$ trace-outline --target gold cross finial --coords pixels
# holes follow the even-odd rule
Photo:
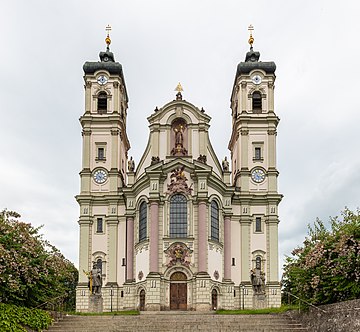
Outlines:
[[[109,34],[111,30],[111,26],[109,25],[108,24],[106,28],[107,34],[107,38],[106,36],[105,41],[107,45],[107,49],[109,49],[109,45],[111,44],[111,40]]]
[[[173,90],[179,92],[183,91],[183,89],[180,83],[181,82],[179,82],[175,90]]]
[[[253,45],[254,39],[252,35],[252,31],[254,31],[254,27],[250,24],[248,28],[248,30],[250,34],[249,40],[248,41],[250,45],[251,50],[253,47]]]

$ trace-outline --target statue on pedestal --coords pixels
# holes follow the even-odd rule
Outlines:
[[[265,294],[265,273],[261,271],[261,260],[256,259],[256,267],[250,271],[250,275],[251,281],[255,295],[264,294]]]
[[[101,270],[102,269],[98,268],[96,263],[93,264],[93,268],[90,272],[91,276],[90,282],[91,288],[91,293],[94,294],[101,294],[102,279]]]
[[[131,155],[129,162],[128,160],[128,171],[130,172],[134,172],[135,168],[135,163]]]
[[[229,171],[229,163],[226,156],[225,155],[225,159],[222,161],[222,165],[223,171]]]

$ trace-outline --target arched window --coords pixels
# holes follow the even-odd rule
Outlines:
[[[256,112],[261,112],[262,108],[262,97],[260,92],[259,91],[255,91],[252,95],[252,110]]]
[[[106,113],[107,111],[107,94],[103,91],[98,94],[97,105],[97,109],[99,113]]]
[[[255,263],[255,267],[260,270],[261,270],[262,266],[262,260],[260,256],[256,256]]]
[[[211,239],[214,240],[219,241],[219,210],[217,202],[214,199],[211,203]]]
[[[140,204],[139,215],[139,241],[142,241],[146,239],[147,235],[147,205],[145,201],[144,201]]]
[[[97,269],[100,269],[102,275],[102,260],[100,257],[98,260],[97,258],[96,265]]]
[[[170,237],[181,238],[187,236],[187,200],[182,194],[177,194],[171,197],[170,204]]]

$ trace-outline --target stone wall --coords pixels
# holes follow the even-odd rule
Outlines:
[[[293,311],[288,313],[291,317],[299,321],[303,326],[308,328],[311,332],[325,332],[360,331],[360,299],[320,306],[318,307],[326,312],[312,308],[307,312],[297,313],[299,312]]]

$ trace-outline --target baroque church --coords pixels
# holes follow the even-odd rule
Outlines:
[[[106,39],[107,49],[99,54],[100,61],[84,63],[85,112],[80,119],[83,140],[81,180],[81,190],[76,199],[80,207],[79,225],[80,229],[79,278],[76,294],[76,310],[80,312],[135,309],[140,310],[191,310],[206,311],[220,309],[237,309],[279,307],[281,303],[280,285],[278,275],[278,206],[282,198],[277,189],[276,137],[279,120],[274,111],[275,62],[259,62],[260,53],[253,50],[253,38],[250,32],[250,50],[237,66],[231,97],[232,132],[228,145],[232,160],[218,160],[209,138],[211,118],[205,111],[183,99],[179,83],[175,99],[149,114],[149,136],[147,146],[137,165],[128,154],[130,139],[127,134],[127,128],[136,124],[127,123],[128,97],[122,65],[116,61],[110,47],[109,33]]]

